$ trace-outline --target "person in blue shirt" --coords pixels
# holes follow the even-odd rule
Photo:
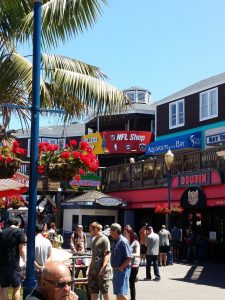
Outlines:
[[[110,227],[110,233],[113,239],[114,239],[111,251],[111,264],[113,271],[113,290],[118,300],[128,300],[127,296],[129,287],[129,280],[131,269],[131,260],[133,256],[132,254],[132,250],[128,241],[122,234],[122,230],[121,226],[117,223],[113,223]]]

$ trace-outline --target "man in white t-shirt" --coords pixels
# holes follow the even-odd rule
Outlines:
[[[146,262],[146,280],[151,280],[151,263],[153,263],[153,266],[155,278],[153,280],[159,281],[161,278],[159,272],[158,262],[159,246],[159,238],[158,234],[154,233],[153,228],[150,226],[148,226],[147,228],[146,247],[147,245]]]
[[[43,237],[42,233],[43,229],[43,225],[41,224],[36,224],[36,228],[35,247],[35,259],[34,264],[36,277],[38,285],[39,285],[42,272],[47,261],[50,261],[52,258],[52,245],[51,243],[47,238]]]

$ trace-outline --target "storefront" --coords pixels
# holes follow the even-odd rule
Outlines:
[[[93,222],[98,222],[102,225],[110,225],[115,222],[118,222],[118,212],[120,207],[121,209],[122,201],[116,197],[112,197],[97,191],[91,191],[82,194],[73,196],[68,199],[62,203],[63,215],[63,231],[69,234],[75,229],[78,224],[82,224],[85,232],[88,238],[88,247],[90,247],[89,225]]]
[[[171,217],[172,223],[177,223],[181,228],[185,229],[190,226],[195,227],[199,235],[203,235],[209,239],[211,238],[218,242],[224,242],[225,222],[225,185],[222,181],[219,172],[215,170],[204,170],[202,171],[197,171],[180,174],[174,177],[172,181],[171,196],[171,207],[181,207],[185,210],[180,214],[176,214]],[[140,228],[142,223],[147,222],[153,225],[156,231],[160,229],[161,225],[165,222],[165,215],[155,214],[154,210],[158,206],[167,205],[168,187],[163,188],[157,188],[119,192],[111,192],[110,195],[123,199],[127,204],[124,213],[124,223],[126,223],[128,219],[137,231]]]

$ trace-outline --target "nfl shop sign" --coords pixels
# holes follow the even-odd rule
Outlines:
[[[83,140],[88,142],[92,148],[95,154],[111,154],[132,153],[141,153],[145,152],[146,145],[152,141],[154,136],[152,132],[140,131],[104,131],[102,132],[90,134],[83,136]]]

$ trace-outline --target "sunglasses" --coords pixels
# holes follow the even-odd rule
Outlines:
[[[44,280],[52,284],[57,288],[65,288],[67,285],[71,287],[71,285],[72,287],[75,281],[63,282],[53,282],[49,280],[45,279]]]

